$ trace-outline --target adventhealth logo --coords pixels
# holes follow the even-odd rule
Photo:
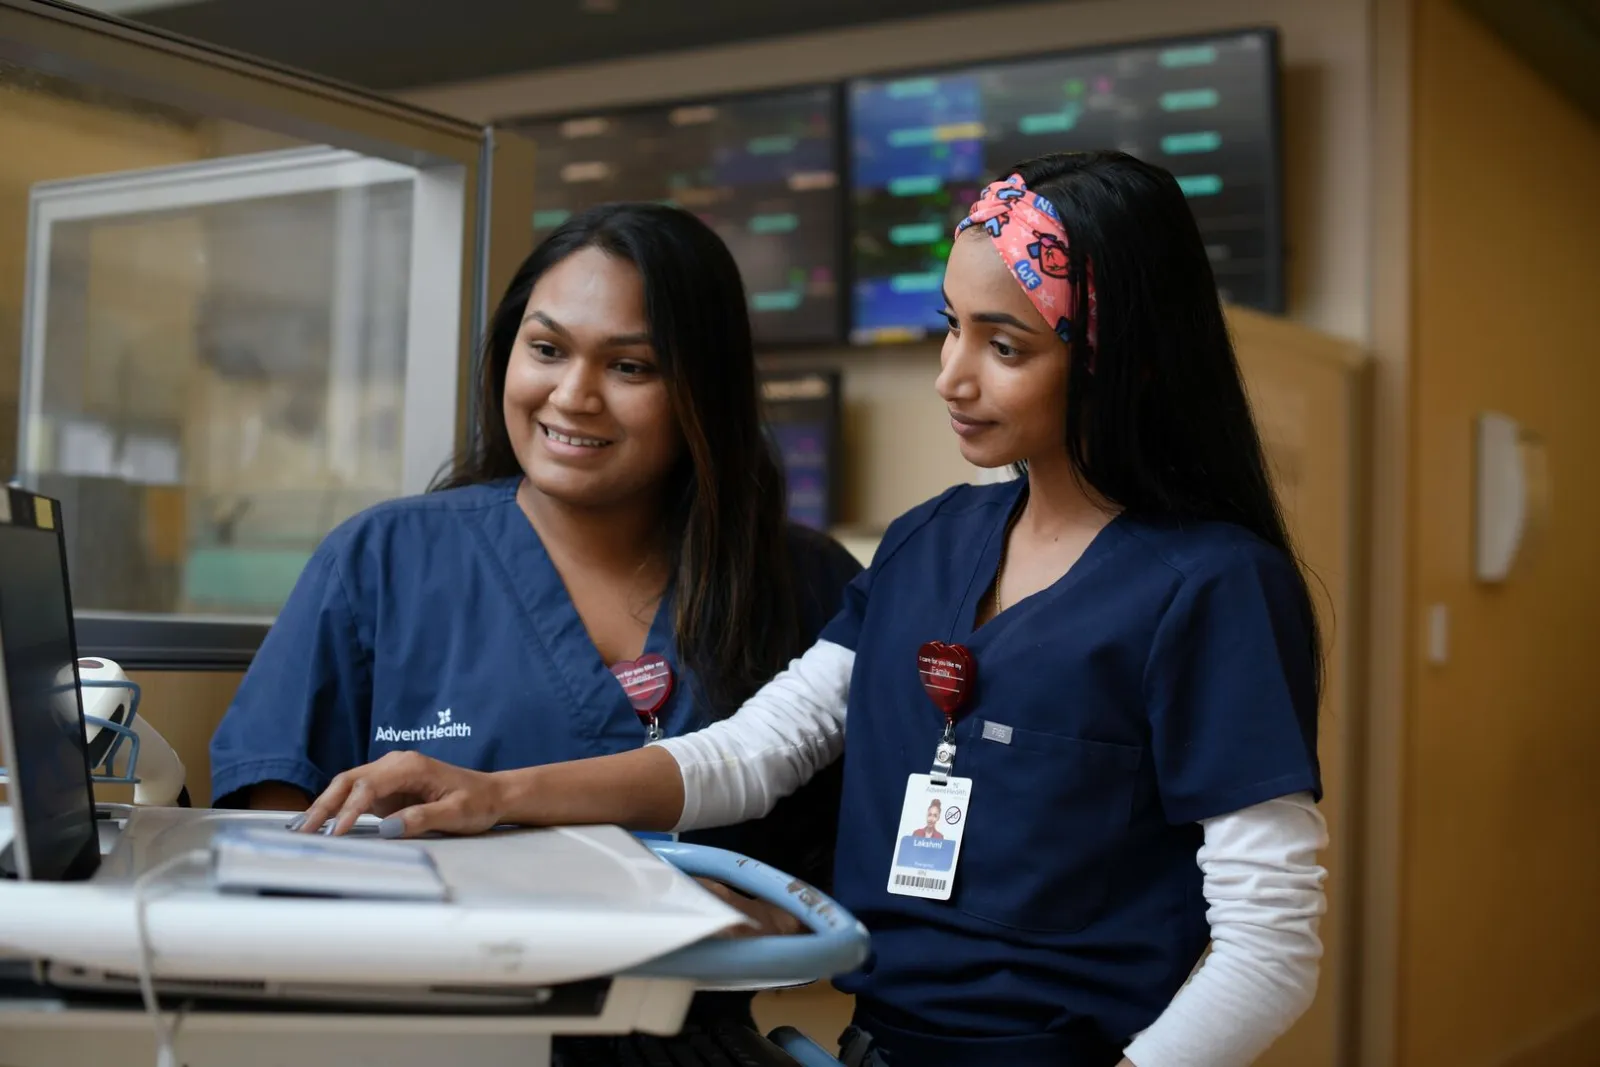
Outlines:
[[[437,723],[413,729],[400,730],[387,726],[380,726],[375,733],[374,740],[378,742],[415,742],[470,737],[472,730],[470,724],[454,721],[452,708],[436,711]]]

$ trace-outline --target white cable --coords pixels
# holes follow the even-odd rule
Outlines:
[[[203,865],[210,861],[210,850],[195,849],[169,858],[139,876],[133,886],[139,956],[138,980],[144,1008],[150,1018],[157,1044],[156,1067],[179,1067],[174,1045],[183,1014],[182,1007],[175,1012],[173,1022],[169,1025],[163,1017],[154,987],[154,949],[150,939],[147,921],[147,889],[155,882],[180,866]]]

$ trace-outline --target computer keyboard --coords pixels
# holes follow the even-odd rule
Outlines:
[[[553,1042],[552,1067],[801,1067],[798,1062],[756,1032],[735,1022],[698,1023],[691,1021],[674,1037],[657,1037],[637,1034],[624,1037],[562,1037]]]

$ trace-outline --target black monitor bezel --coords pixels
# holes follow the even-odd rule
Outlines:
[[[13,814],[12,839],[6,848],[5,875],[28,881],[80,881],[88,879],[100,868],[101,856],[95,817],[96,803],[91,765],[88,756],[76,630],[60,501],[16,486],[0,486],[0,492],[9,493],[9,518],[6,525],[21,526],[54,536],[62,580],[67,633],[71,654],[74,695],[79,725],[79,752],[84,762],[84,778],[87,795],[88,829],[85,842],[60,871],[39,872],[27,838],[28,818],[22,789],[15,785],[17,755],[11,693],[3,655],[0,654],[0,753],[5,759],[11,781],[7,786],[7,799]],[[38,520],[42,501],[50,517],[44,526]],[[0,653],[4,651],[4,634],[0,631]]]

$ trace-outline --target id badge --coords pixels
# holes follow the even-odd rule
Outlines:
[[[971,778],[949,777],[942,785],[927,774],[911,774],[908,780],[887,888],[891,894],[943,901],[950,899],[971,795]]]

